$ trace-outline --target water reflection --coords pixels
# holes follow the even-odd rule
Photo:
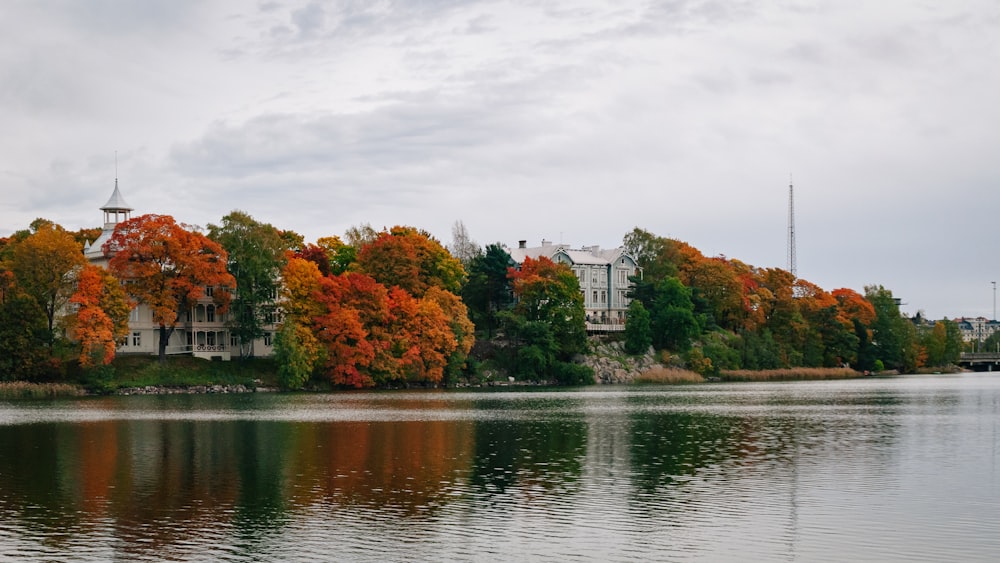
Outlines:
[[[298,557],[328,559],[663,559],[967,559],[996,553],[1000,545],[987,531],[1000,524],[1000,482],[996,471],[1000,388],[995,380],[975,377],[876,381],[488,393],[394,393],[209,397],[199,396],[108,398],[0,405],[0,559],[160,560],[167,559],[282,560]]]

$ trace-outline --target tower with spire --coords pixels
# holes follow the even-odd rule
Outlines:
[[[104,214],[103,228],[99,237],[92,243],[85,246],[84,251],[85,256],[91,262],[106,267],[108,258],[103,251],[103,246],[112,236],[117,225],[122,222],[130,220],[132,209],[125,201],[120,192],[117,178],[116,176],[114,190],[108,202],[100,208]]]

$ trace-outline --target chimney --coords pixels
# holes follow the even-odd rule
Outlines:
[[[527,248],[526,247],[526,240],[519,240],[518,243],[518,248],[523,249]]]
[[[552,243],[553,242],[543,239],[542,238],[541,245],[543,247],[547,247],[551,245]]]

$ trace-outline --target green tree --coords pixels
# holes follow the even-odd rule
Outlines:
[[[943,359],[946,363],[956,363],[959,361],[964,341],[959,327],[957,323],[947,319],[940,321],[944,323],[946,332],[945,347]],[[994,348],[1000,350],[1000,344]]]
[[[907,370],[909,364],[916,363],[911,351],[914,334],[912,323],[900,313],[898,301],[894,298],[892,292],[880,285],[865,286],[865,296],[874,308],[876,314],[872,327],[872,341],[876,358],[880,360],[887,369]]]
[[[47,329],[45,313],[35,300],[17,289],[12,273],[0,271],[0,380],[35,379],[43,373],[48,356],[46,344],[50,333]]]
[[[668,277],[657,281],[637,281],[633,288],[632,297],[641,302],[648,311],[650,316],[652,343],[655,348],[676,351],[685,351],[690,348],[691,342],[700,333],[701,329],[695,316],[691,290],[683,285],[677,277]]]
[[[641,354],[646,352],[652,343],[651,322],[650,314],[639,300],[633,300],[629,305],[626,319],[624,348],[627,353],[632,354]]]
[[[512,302],[512,295],[507,275],[508,268],[514,263],[506,250],[498,244],[489,244],[484,253],[476,256],[470,261],[468,268],[468,277],[462,289],[462,298],[468,308],[469,314],[477,329],[485,333],[487,338],[492,338],[494,331],[498,325],[497,314],[510,306]]]
[[[223,217],[220,225],[208,225],[209,238],[221,245],[227,254],[227,269],[235,280],[236,286],[230,305],[229,325],[233,334],[238,338],[241,359],[254,356],[254,341],[264,336],[266,325],[273,324],[276,311],[276,299],[281,270],[284,265],[287,245],[280,232],[269,224],[260,223],[244,212],[235,210]]]
[[[678,276],[678,269],[674,259],[675,241],[663,238],[643,229],[637,227],[623,237],[623,245],[627,253],[635,258],[639,266],[643,271],[643,279],[654,282],[665,278]]]
[[[297,320],[289,319],[281,327],[276,334],[274,348],[274,356],[278,369],[278,376],[280,384],[287,389],[301,389],[309,380],[316,367],[322,363],[324,359],[323,349],[310,329],[301,325]]]

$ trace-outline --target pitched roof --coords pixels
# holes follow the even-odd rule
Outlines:
[[[115,183],[115,187],[112,196],[105,205],[100,208],[100,209],[105,211],[120,210],[132,211],[133,210],[124,200],[119,190],[118,181],[116,178]]]

